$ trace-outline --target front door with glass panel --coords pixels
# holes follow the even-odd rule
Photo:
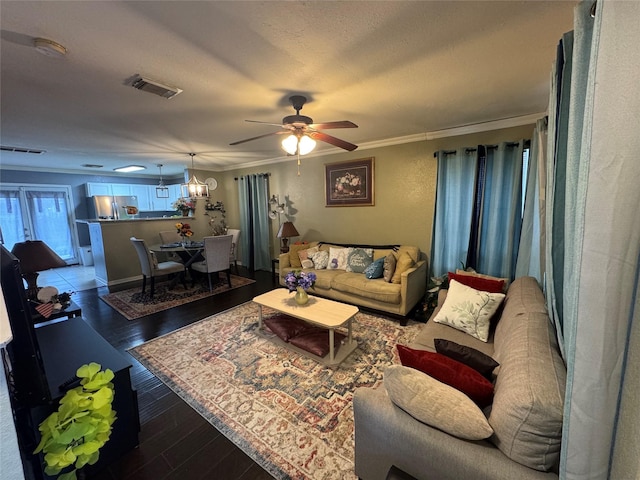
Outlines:
[[[10,250],[15,243],[27,240],[42,240],[69,264],[78,263],[77,252],[78,243],[74,228],[74,216],[70,188],[65,186],[46,186],[42,185],[22,186],[3,184],[0,188],[0,222],[4,244]]]

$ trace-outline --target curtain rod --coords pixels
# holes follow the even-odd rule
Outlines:
[[[266,177],[271,176],[271,173],[269,172],[267,172],[265,173],[250,174],[253,175],[260,176],[264,176]],[[242,177],[234,177],[234,180],[237,181],[240,179],[244,179],[244,176],[240,176]]]
[[[444,150],[441,152],[445,155],[449,155],[457,153],[457,150]],[[514,147],[519,146],[519,142],[506,142],[506,147]],[[472,152],[477,151],[477,148],[465,148],[465,153],[469,153]],[[499,145],[485,145],[485,148],[490,149],[495,149],[499,147]],[[526,148],[530,147],[530,140],[524,140],[524,147]],[[437,159],[438,152],[434,152],[433,156]]]

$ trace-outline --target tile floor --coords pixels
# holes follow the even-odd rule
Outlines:
[[[40,272],[37,281],[38,287],[51,286],[56,287],[59,292],[76,292],[98,287],[104,285],[95,279],[95,270],[93,266],[71,265],[73,266],[51,269],[46,271]]]

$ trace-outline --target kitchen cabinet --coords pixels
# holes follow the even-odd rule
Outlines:
[[[99,195],[130,196],[136,196],[138,200],[138,209],[141,211],[169,211],[174,210],[172,205],[181,195],[181,191],[180,184],[168,185],[169,191],[169,198],[160,198],[156,197],[156,185],[126,184],[113,184],[89,182],[86,185],[86,191],[88,197]]]
[[[113,195],[111,187],[111,184],[99,183],[94,183],[90,182],[86,184],[86,193],[87,197],[99,195]]]
[[[141,211],[148,211],[157,210],[151,205],[150,191],[153,187],[155,197],[155,187],[147,185],[132,185],[129,185],[130,195],[136,196],[138,200],[138,209]]]

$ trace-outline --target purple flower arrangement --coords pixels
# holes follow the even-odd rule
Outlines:
[[[285,282],[287,287],[290,292],[296,291],[298,286],[302,288],[302,289],[306,291],[314,286],[316,279],[316,274],[312,272],[297,271],[293,271],[286,274],[285,278]]]

